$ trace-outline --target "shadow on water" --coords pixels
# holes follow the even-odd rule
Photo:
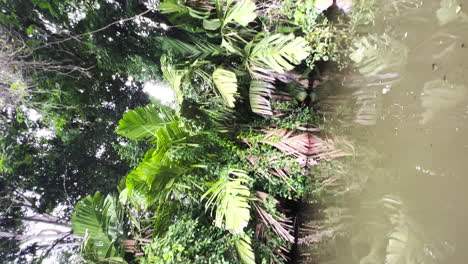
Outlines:
[[[464,190],[468,184],[468,79],[468,7],[460,0],[415,1],[411,0],[360,0],[372,5],[371,23],[365,24],[355,30],[350,51],[352,66],[348,71],[333,74],[333,80],[323,84],[323,99],[320,106],[328,119],[355,145],[355,157],[324,165],[316,170],[318,192],[312,193],[308,205],[304,208],[299,239],[301,263],[370,263],[465,263],[468,256],[468,209],[468,193]],[[354,5],[350,15],[360,16],[359,12],[368,12],[369,7]]]

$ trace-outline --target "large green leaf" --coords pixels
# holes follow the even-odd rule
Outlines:
[[[281,34],[276,34],[274,35],[267,35],[257,43],[252,43],[246,46],[246,53],[250,55],[248,59],[251,67],[256,67],[266,69],[270,69],[280,73],[291,70],[304,59],[310,55],[311,49],[306,40],[301,37],[296,37],[292,34],[287,35]]]
[[[215,225],[221,228],[225,228],[229,231],[234,234],[242,233],[244,228],[246,227],[250,219],[249,202],[248,204],[250,193],[249,189],[245,184],[250,180],[249,176],[240,170],[232,169],[225,171],[217,182],[212,184],[210,189],[203,195],[203,199],[209,196],[206,205],[206,209],[216,207]]]
[[[257,16],[255,12],[256,7],[254,2],[250,0],[241,0],[237,2],[233,1],[228,1],[225,3],[221,0],[220,3],[226,6],[226,11],[224,15],[224,19],[223,24],[224,25],[230,22],[235,21],[241,25],[246,26],[256,18]],[[236,3],[232,8],[231,7],[232,3]]]
[[[275,87],[270,83],[258,80],[252,80],[250,85],[249,94],[249,98],[252,111],[257,114],[265,116],[271,116],[273,115],[270,102],[271,94]]]
[[[255,255],[252,249],[250,237],[246,234],[243,234],[239,239],[235,241],[235,245],[240,259],[243,264],[255,264]]]
[[[93,252],[83,252],[86,254],[90,254],[95,255],[100,258],[106,258],[123,256],[123,252],[119,246],[119,242],[123,237],[124,232],[123,227],[123,211],[119,208],[117,200],[112,196],[103,197],[98,191],[94,196],[87,196],[76,204],[72,218],[72,230],[75,235],[83,237],[89,237],[88,242],[90,246],[86,247]]]
[[[237,79],[235,73],[224,69],[218,68],[213,73],[213,80],[218,90],[221,94],[224,100],[226,105],[232,108],[235,106],[235,95],[237,91]]]
[[[141,197],[145,197],[147,207],[148,206],[158,201],[166,199],[169,194],[174,191],[174,188],[179,176],[187,171],[190,165],[186,162],[182,164],[177,160],[172,159],[170,153],[174,153],[179,146],[186,144],[191,135],[188,128],[184,126],[181,121],[174,121],[159,128],[154,134],[156,141],[157,148],[149,150],[146,154],[142,162],[133,170],[128,175],[126,181],[126,186],[127,190],[125,194],[127,198],[135,192],[136,198],[141,201]]]
[[[135,206],[141,206],[142,204],[146,207],[163,204],[170,195],[181,191],[183,183],[180,176],[189,170],[191,165],[190,161],[184,160],[182,161],[174,157],[178,153],[186,151],[186,148],[197,147],[196,143],[192,142],[192,137],[196,135],[191,128],[176,116],[173,116],[170,122],[163,124],[155,129],[152,135],[157,147],[149,150],[138,166],[127,175],[125,184],[126,188],[121,194],[122,201],[134,203]]]
[[[122,119],[119,121],[119,125],[116,132],[122,136],[135,140],[143,140],[147,139],[154,138],[156,131],[160,128],[177,121],[175,116],[172,110],[165,108],[161,107],[160,109],[155,108],[153,105],[149,105],[145,107],[139,107],[124,114]]]

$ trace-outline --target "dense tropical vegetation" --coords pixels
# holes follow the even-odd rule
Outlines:
[[[331,137],[318,128],[316,87],[320,78],[319,62],[333,60],[342,63],[346,55],[338,51],[347,40],[337,40],[333,33],[341,29],[329,20],[329,14],[318,8],[314,0],[277,2],[244,0],[186,1],[169,0],[163,1],[20,0],[2,2],[0,11],[1,51],[0,50],[2,107],[0,151],[2,237],[14,238],[2,243],[2,258],[9,261],[43,261],[50,249],[35,258],[41,247],[37,243],[19,249],[23,237],[16,235],[27,227],[24,223],[31,219],[69,226],[71,221],[72,235],[64,232],[53,246],[68,239],[79,240],[79,258],[69,251],[59,256],[66,264],[71,262],[70,253],[81,263],[287,263],[293,256],[293,247],[297,241],[297,205],[321,183],[310,170],[321,162],[347,155]],[[150,81],[160,88],[169,87],[175,95],[173,104],[168,105],[147,96],[142,90]],[[61,216],[55,213],[61,207]]]

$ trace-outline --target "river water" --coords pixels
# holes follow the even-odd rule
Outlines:
[[[309,229],[309,236],[302,239],[321,246],[312,246],[302,251],[303,263],[360,263],[364,264],[379,263],[399,264],[412,263],[468,263],[468,0],[377,0],[372,9],[372,25],[362,27],[354,36],[350,50],[354,68],[343,76],[339,89],[335,88],[331,97],[340,103],[341,116],[337,114],[334,119],[347,139],[355,146],[353,158],[340,163],[330,170],[339,176],[321,176],[324,182],[329,182],[333,179],[341,183],[341,190],[331,190],[318,211],[315,205],[314,212],[320,211],[323,218],[319,221],[315,220],[304,224],[304,228]],[[356,9],[351,11],[352,16],[365,11]]]

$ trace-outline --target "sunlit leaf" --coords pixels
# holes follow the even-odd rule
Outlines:
[[[135,140],[143,140],[147,139],[154,138],[156,131],[167,124],[177,121],[174,114],[171,110],[167,108],[163,108],[157,109],[153,105],[149,105],[145,107],[138,107],[124,114],[122,119],[119,121],[119,125],[116,132],[122,136]]]
[[[235,241],[235,245],[240,259],[241,259],[242,264],[255,264],[255,255],[252,248],[251,244],[251,240],[249,236],[245,234],[243,234],[239,239]]]
[[[256,18],[257,16],[255,12],[256,7],[254,2],[250,0],[240,0],[235,4],[233,8],[228,8],[224,19],[224,24],[228,23],[232,21],[236,21],[238,23],[243,26],[246,26]],[[232,2],[233,1],[229,1],[227,5],[229,7]]]
[[[265,116],[271,116],[273,115],[270,102],[271,96],[272,91],[274,90],[274,86],[270,83],[258,80],[252,80],[250,85],[249,94],[249,98],[252,111],[257,114]]]
[[[242,171],[232,169],[223,173],[218,181],[212,185],[210,189],[203,195],[203,198],[209,197],[206,204],[206,209],[216,207],[215,225],[221,228],[225,228],[234,234],[242,233],[244,228],[246,227],[250,219],[249,203],[248,202],[250,194],[249,188],[246,185],[249,180],[249,176]]]
[[[236,101],[235,97],[237,90],[237,79],[235,73],[221,68],[217,68],[213,73],[213,80],[218,90],[222,96],[224,100],[226,105],[232,108],[235,106],[235,101]]]

